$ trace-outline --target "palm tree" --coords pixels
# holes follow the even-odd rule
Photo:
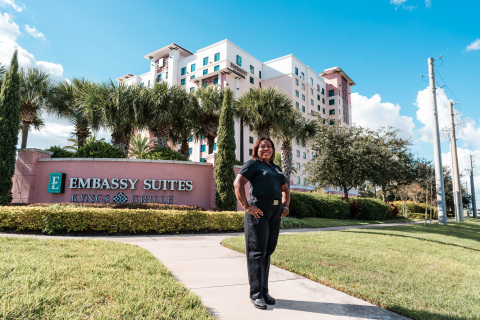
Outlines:
[[[176,115],[170,136],[171,141],[175,144],[181,143],[180,152],[186,159],[190,158],[188,141],[190,137],[194,137],[198,139],[200,135],[199,130],[202,124],[201,121],[201,108],[198,102],[198,100],[195,94],[189,93],[187,96],[188,102],[185,106],[184,113]]]
[[[84,96],[98,87],[98,84],[89,81],[83,78],[73,78],[71,82],[64,81],[57,84],[51,90],[47,104],[47,108],[50,113],[55,113],[61,117],[69,119],[74,125],[76,131],[72,133],[77,137],[78,147],[82,147],[85,145],[87,137],[91,135],[90,128],[90,123],[93,122],[88,117]]]
[[[315,119],[305,119],[299,111],[293,108],[292,111],[287,117],[281,119],[281,120],[274,128],[274,136],[282,142],[281,153],[282,166],[284,174],[289,184],[292,169],[293,160],[292,140],[296,139],[299,143],[304,144],[317,133],[318,124]]]
[[[129,157],[135,157],[139,159],[141,159],[143,155],[147,152],[151,150],[150,144],[155,140],[151,139],[147,136],[143,136],[140,134],[138,134],[131,140],[128,152]]]
[[[43,108],[48,96],[51,85],[50,79],[48,74],[36,68],[31,68],[26,71],[22,69],[20,72],[21,85],[20,87],[21,95],[20,118],[23,125],[22,132],[21,148],[26,148],[30,125],[37,121],[40,115],[41,108]]]
[[[200,100],[199,104],[200,108],[200,117],[199,122],[201,125],[198,132],[199,135],[203,135],[207,138],[208,150],[209,154],[213,153],[213,148],[218,132],[219,121],[220,113],[223,102],[224,91],[217,86],[212,86],[208,87],[200,87],[196,93],[196,97]]]
[[[79,151],[77,150],[83,146],[79,146],[78,141],[78,139],[73,138],[69,138],[68,141],[72,143],[72,145],[63,147],[64,150],[68,150],[74,152]],[[85,143],[84,146],[89,144],[90,143],[97,141],[97,136],[94,134],[87,138]],[[102,141],[105,139],[103,138],[99,140]]]
[[[282,120],[289,116],[293,109],[293,105],[291,99],[283,92],[279,91],[273,87],[262,88],[252,88],[241,96],[239,100],[239,106],[237,110],[237,116],[248,125],[252,125],[259,137],[270,137],[270,130]]]
[[[82,95],[83,101],[88,118],[96,121],[91,125],[96,127],[99,122],[105,127],[111,130],[112,143],[126,154],[134,128],[141,129],[145,127],[146,112],[149,101],[149,94],[148,89],[140,86],[128,86],[122,83],[117,85],[110,80],[110,83],[101,85],[93,90]]]
[[[157,145],[161,146],[166,146],[171,136],[172,129],[175,123],[175,117],[182,116],[188,107],[189,101],[187,94],[183,88],[177,85],[170,87],[164,82],[157,84],[151,89],[149,89],[149,96],[146,113],[146,124],[150,132],[154,134],[157,139]]]

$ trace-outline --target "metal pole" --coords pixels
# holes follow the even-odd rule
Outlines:
[[[472,159],[472,155],[470,155],[470,167],[471,175],[470,173],[471,192],[472,202],[473,218],[477,218],[476,203],[475,197],[474,180],[473,168]]]
[[[456,142],[455,127],[453,108],[453,102],[450,102],[450,109],[451,131],[451,144],[452,162],[453,186],[455,207],[456,217],[458,218],[457,221],[464,221],[463,208],[461,188],[459,172],[458,159]]]
[[[438,221],[440,224],[447,225],[447,220],[445,203],[444,182],[443,177],[441,153],[440,138],[438,119],[437,105],[436,98],[436,91],[434,71],[434,59],[429,57],[428,61],[429,67],[429,71],[430,87],[432,95],[433,126],[432,130],[433,136],[434,153],[435,161],[436,194],[437,199],[438,215]]]

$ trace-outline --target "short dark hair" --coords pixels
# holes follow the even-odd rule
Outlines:
[[[275,146],[273,142],[270,138],[266,137],[261,137],[255,142],[253,150],[252,159],[259,160],[261,161],[262,160],[258,155],[258,150],[261,142],[265,140],[267,140],[271,143],[273,151],[273,153],[270,159],[268,160],[272,163],[274,162],[275,154]]]

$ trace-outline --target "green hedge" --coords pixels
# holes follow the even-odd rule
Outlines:
[[[350,212],[350,205],[341,199],[343,198],[337,195],[323,194],[315,192],[308,193],[291,191],[291,198],[289,207],[291,215],[298,218],[311,217],[337,219],[348,219]]]
[[[426,205],[425,203],[418,203],[411,201],[406,201],[407,208],[408,218],[411,218],[424,219],[425,215],[425,211]],[[437,219],[438,219],[438,215],[437,208],[432,206],[428,205],[428,218],[430,213],[430,208],[434,209],[433,210],[432,213],[432,218]],[[401,215],[402,213],[402,201],[393,201],[395,202],[390,202],[395,205],[399,208],[400,212]]]
[[[351,202],[357,201],[359,205],[359,213],[357,219],[364,220],[385,220],[391,218],[388,214],[391,209],[390,205],[378,199],[368,198],[352,197],[348,200]]]
[[[0,206],[0,229],[21,231],[25,230],[32,231],[41,231],[45,233],[84,232],[131,233],[178,233],[224,231],[239,231],[243,229],[243,212],[212,212],[196,210],[166,210],[144,209],[125,209],[82,207],[59,205],[53,205],[48,207],[8,206]]]

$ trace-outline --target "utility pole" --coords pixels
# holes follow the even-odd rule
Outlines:
[[[473,168],[472,159],[472,155],[470,155],[470,176],[471,192],[472,202],[473,218],[477,218],[476,202],[475,198],[474,179]]]
[[[453,192],[455,208],[455,213],[456,221],[464,222],[463,205],[462,200],[461,187],[459,173],[458,160],[456,143],[455,130],[455,126],[453,108],[453,102],[450,102],[450,109],[451,131],[451,150],[452,158],[453,188]]]
[[[430,85],[432,96],[433,126],[433,142],[434,148],[435,168],[436,188],[436,192],[438,211],[438,221],[440,224],[447,225],[447,221],[445,199],[443,173],[441,154],[440,137],[438,119],[437,105],[436,98],[436,90],[434,70],[434,61],[433,57],[428,59],[429,69],[429,75]]]

